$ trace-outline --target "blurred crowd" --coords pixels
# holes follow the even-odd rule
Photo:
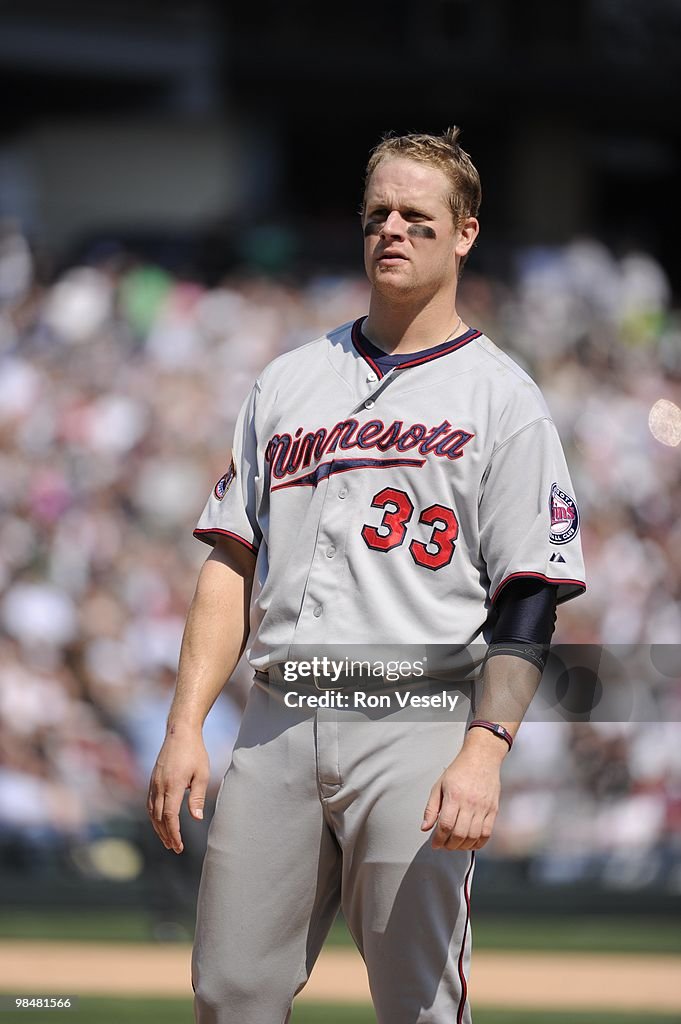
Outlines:
[[[254,377],[269,359],[367,311],[368,287],[361,276],[322,276],[299,280],[236,272],[210,288],[112,247],[44,282],[36,272],[32,248],[14,224],[0,228],[0,840],[19,836],[34,856],[54,844],[105,833],[111,822],[140,814],[153,761],[162,739],[186,611],[206,549],[191,533],[211,487],[227,468],[233,422]],[[588,582],[588,594],[560,609],[556,639],[564,643],[681,644],[681,321],[663,268],[646,252],[617,256],[595,240],[583,239],[561,248],[518,252],[512,281],[502,281],[467,269],[461,283],[462,318],[485,332],[533,375],[543,389],[565,444],[580,507]],[[681,877],[681,731],[678,692],[671,691],[668,723],[572,724],[533,721],[524,727],[508,764],[506,794],[491,854],[535,857],[541,877],[565,877],[592,869],[595,857],[606,877],[650,869],[650,850]],[[250,680],[242,665],[207,720],[214,792],[227,765]]]

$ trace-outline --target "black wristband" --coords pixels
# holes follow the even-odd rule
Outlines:
[[[499,738],[506,742],[510,751],[513,744],[513,738],[506,728],[498,723],[493,723],[487,720],[475,719],[468,725],[468,730],[477,727],[484,728],[493,733]]]

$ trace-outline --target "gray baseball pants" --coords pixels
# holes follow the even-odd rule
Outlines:
[[[378,1024],[471,1024],[466,982],[470,956],[470,887],[475,859],[470,851],[434,851],[420,825],[431,786],[461,748],[469,706],[467,693],[460,698],[456,717],[429,712],[429,720],[417,720],[414,711],[368,712],[286,708],[280,688],[257,681],[251,692],[230,767],[223,782],[210,828],[199,895],[192,968],[196,1024],[287,1024],[293,999],[305,984],[340,906],[366,966]]]

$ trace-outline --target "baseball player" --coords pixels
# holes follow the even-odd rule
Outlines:
[[[168,849],[183,851],[178,814],[186,788],[192,815],[201,819],[208,772],[201,725],[245,647],[256,676],[230,768],[223,782],[210,830],[200,890],[192,976],[199,1024],[273,1024],[288,1021],[294,996],[304,986],[339,905],[365,962],[379,1024],[465,1024],[471,1020],[467,984],[470,949],[470,889],[475,853],[490,837],[499,801],[501,764],[540,678],[555,620],[555,605],[585,590],[578,510],[556,427],[537,387],[519,367],[457,313],[456,296],[460,271],[479,231],[480,181],[453,128],[440,136],[388,137],[374,150],[367,169],[362,224],[371,297],[368,315],[273,361],[257,380],[237,420],[231,463],[209,497],[194,535],[214,546],[201,571],[186,626],[167,735],[150,783],[148,807],[155,830]],[[301,652],[346,656],[357,644],[365,651],[420,651],[421,673],[401,675],[394,694],[432,694],[432,680],[458,711],[417,717],[398,703],[377,712],[351,707],[344,686],[352,676],[317,667],[305,676]],[[479,684],[469,685],[477,663],[476,644],[486,652]],[[336,709],[321,706],[321,690],[342,694]],[[371,682],[384,695],[389,676]],[[301,667],[293,685],[289,665]]]

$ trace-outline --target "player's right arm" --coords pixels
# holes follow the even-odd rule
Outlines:
[[[188,805],[193,818],[201,819],[209,777],[209,762],[202,735],[202,727],[207,715],[242,654],[248,637],[249,606],[255,563],[254,553],[236,540],[220,539],[202,567],[188,615],[183,636],[175,694],[168,717],[166,736],[151,776],[147,807],[155,831],[165,846],[179,854],[183,849],[179,819],[179,813],[185,791],[190,790]]]

